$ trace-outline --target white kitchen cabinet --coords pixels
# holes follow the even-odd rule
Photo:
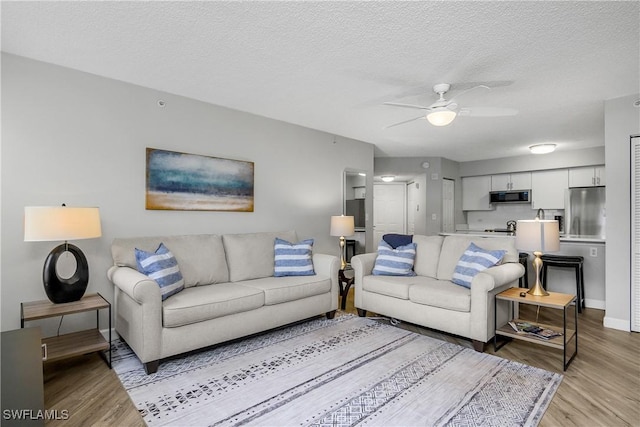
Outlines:
[[[531,209],[565,209],[564,205],[565,199],[565,191],[569,186],[569,173],[567,169],[556,169],[558,170],[536,171],[531,173],[532,204]]]
[[[365,199],[366,197],[366,187],[353,187],[354,191],[354,198],[357,199]]]
[[[492,210],[490,202],[489,193],[491,190],[491,176],[466,177],[462,178],[462,208],[466,211],[473,211]]]
[[[491,191],[527,190],[531,189],[531,172],[524,172],[522,173],[517,173],[493,175],[491,177]]]
[[[569,187],[580,187],[603,186],[605,185],[605,166],[594,166],[596,167],[591,167],[569,168]]]

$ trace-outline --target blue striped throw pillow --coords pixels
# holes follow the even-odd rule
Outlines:
[[[312,250],[314,239],[308,239],[294,244],[282,239],[276,238],[274,246],[275,254],[275,262],[274,277],[293,276],[304,276],[315,275],[312,258]]]
[[[381,240],[378,247],[378,253],[372,273],[374,275],[407,276],[415,276],[416,274],[413,270],[416,252],[416,244],[412,243],[394,248],[384,240]]]
[[[152,279],[157,282],[161,290],[162,300],[166,299],[170,296],[176,294],[184,289],[184,280],[179,268],[177,261],[171,251],[162,243],[155,252],[148,252],[135,248],[135,254],[138,270]]]
[[[476,274],[488,268],[498,264],[502,259],[507,251],[503,250],[486,250],[477,246],[473,243],[471,243],[460,258],[455,268],[452,278],[452,282],[467,288],[471,288],[471,283]]]

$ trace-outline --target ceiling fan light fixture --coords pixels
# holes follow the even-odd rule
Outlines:
[[[432,125],[437,126],[445,126],[450,124],[454,120],[457,115],[455,111],[452,111],[444,107],[437,107],[439,108],[434,108],[432,112],[428,113],[426,118]]]
[[[382,176],[381,178],[383,182],[390,182],[394,181],[395,177],[396,176],[392,176],[388,175],[390,176]]]
[[[542,144],[536,144],[529,147],[530,152],[533,154],[545,154],[553,152],[556,148],[556,144],[549,143],[546,143]]]

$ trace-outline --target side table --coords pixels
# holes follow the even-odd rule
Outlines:
[[[546,340],[529,334],[516,332],[509,324],[498,327],[497,322],[497,314],[493,313],[496,326],[494,338],[494,350],[496,351],[506,344],[505,342],[498,346],[497,337],[500,335],[508,338],[521,340],[563,350],[563,370],[566,370],[577,354],[578,350],[578,314],[577,303],[574,307],[574,329],[567,328],[567,309],[577,299],[575,295],[553,292],[549,292],[549,296],[534,296],[527,293],[528,288],[511,288],[499,293],[495,296],[496,304],[498,300],[511,301],[511,314],[515,313],[515,304],[528,304],[555,309],[562,310],[563,314],[562,335]],[[521,319],[512,319],[516,322],[520,322],[524,321],[548,329],[553,329],[557,327]],[[570,355],[567,354],[567,345],[574,340],[574,352]],[[520,296],[523,292],[525,296]]]
[[[349,291],[354,282],[353,269],[349,265],[344,269],[340,269],[338,277],[338,283],[340,287],[341,305],[341,309],[344,310],[346,309],[346,303]]]
[[[96,328],[42,339],[44,350],[44,361],[52,361],[98,351],[107,364],[111,368],[112,357],[111,352],[111,304],[98,293],[86,295],[76,302],[56,304],[52,303],[48,300],[21,303],[21,327],[24,328],[25,322],[34,320],[67,315],[91,311],[96,311]],[[109,327],[109,341],[105,340],[99,330],[99,312],[103,309],[108,309]],[[108,350],[108,358],[103,352]]]

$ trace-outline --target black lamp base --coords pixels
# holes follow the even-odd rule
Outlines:
[[[89,274],[87,259],[81,250],[75,245],[64,243],[54,248],[46,258],[43,270],[43,281],[46,294],[50,301],[54,303],[63,303],[77,301],[82,298],[86,290],[88,284]],[[76,263],[76,270],[72,276],[68,278],[62,278],[57,274],[56,267],[58,260],[65,252],[69,252],[74,256]]]

